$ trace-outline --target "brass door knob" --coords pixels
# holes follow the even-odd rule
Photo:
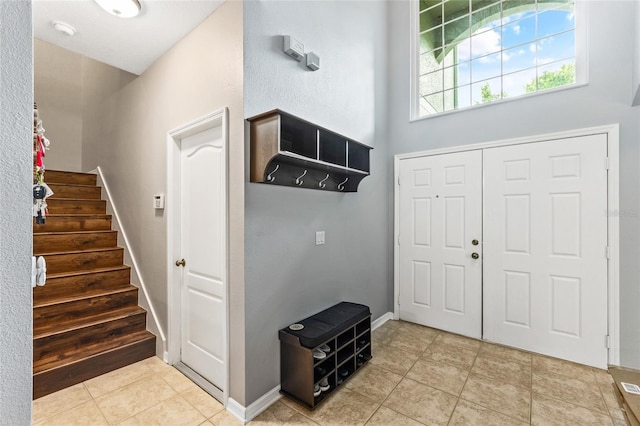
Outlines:
[[[185,259],[182,259],[175,262],[175,263],[177,267],[182,266],[183,268],[186,264]]]
[[[475,252],[473,252],[471,256],[473,259],[477,259],[479,258],[479,254]]]

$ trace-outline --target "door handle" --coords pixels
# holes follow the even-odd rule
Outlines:
[[[477,244],[478,246],[479,242],[477,239],[473,239],[472,241],[472,245],[476,246]]]
[[[175,264],[177,267],[182,266],[183,268],[186,264],[184,257],[183,259],[176,261]]]
[[[477,259],[479,258],[479,254],[477,252],[473,252],[471,255],[471,256],[473,259]]]

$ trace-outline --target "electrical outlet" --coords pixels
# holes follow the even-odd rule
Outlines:
[[[324,245],[325,243],[325,231],[316,231],[316,245]]]

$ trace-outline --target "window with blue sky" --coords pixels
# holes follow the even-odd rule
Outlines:
[[[417,64],[417,116],[421,116],[464,108],[576,83],[576,27],[575,6],[572,0],[420,0],[416,2],[418,27],[416,52],[419,58]]]

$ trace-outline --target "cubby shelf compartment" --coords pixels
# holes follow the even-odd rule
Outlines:
[[[370,174],[370,147],[277,109],[250,118],[250,153],[251,163],[250,181],[253,182],[341,192],[356,192],[360,181]]]
[[[299,322],[305,326],[308,332],[314,325],[319,326],[322,330],[320,339],[303,335],[287,328],[279,330],[281,360],[281,393],[311,409],[315,408],[318,404],[350,378],[371,358],[371,315],[367,306],[344,302]],[[345,308],[362,307],[367,309],[352,318],[348,318],[332,328],[327,322],[333,309],[344,314]],[[314,386],[326,378],[330,387],[329,390],[321,392],[320,396],[314,396]],[[331,348],[326,354],[326,358],[318,360],[313,357],[313,352],[326,344]],[[363,340],[362,345],[356,350],[357,343]],[[312,345],[303,345],[311,341]]]

